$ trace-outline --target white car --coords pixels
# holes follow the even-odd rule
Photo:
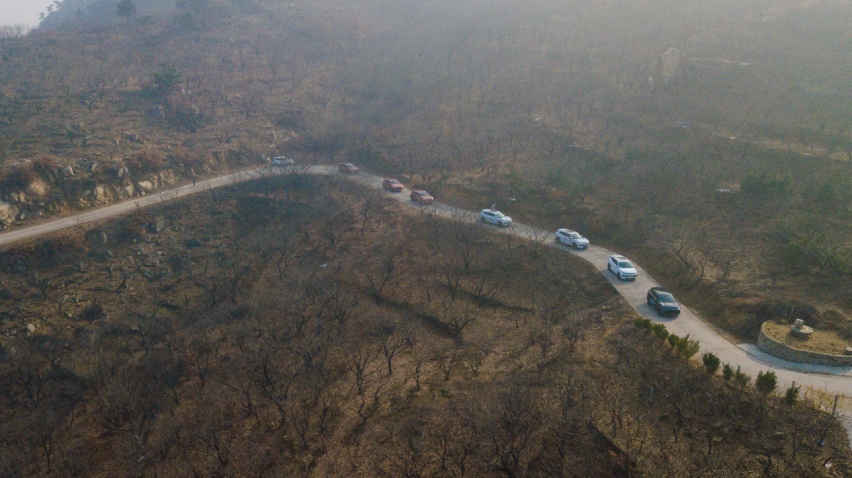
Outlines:
[[[555,240],[560,243],[575,247],[577,249],[584,249],[588,248],[590,244],[589,240],[581,235],[577,232],[569,229],[558,229],[555,234]]]
[[[512,222],[512,218],[508,216],[497,210],[487,209],[481,210],[480,217],[481,221],[484,222],[503,227],[511,226]]]
[[[293,166],[295,163],[294,159],[282,156],[278,156],[273,158],[272,162],[272,166],[278,167]]]
[[[616,275],[620,280],[636,280],[638,273],[633,263],[626,258],[620,255],[612,255],[609,259],[607,265],[608,270]]]

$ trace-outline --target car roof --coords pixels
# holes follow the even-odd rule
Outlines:
[[[610,257],[618,261],[623,261],[621,260],[627,261],[629,260],[625,257],[621,255],[614,255]]]

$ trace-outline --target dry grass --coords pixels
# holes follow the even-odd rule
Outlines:
[[[842,355],[850,344],[835,333],[830,331],[816,330],[808,337],[799,337],[792,334],[789,324],[784,324],[776,322],[766,322],[764,331],[772,338],[792,348],[807,351],[829,354]]]

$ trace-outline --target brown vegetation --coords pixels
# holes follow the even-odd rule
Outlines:
[[[829,415],[798,405],[793,407],[706,374],[630,322],[634,315],[603,278],[578,258],[486,230],[457,218],[443,219],[401,208],[347,181],[294,175],[270,179],[144,212],[88,231],[0,253],[2,317],[0,352],[0,469],[4,475],[175,476],[644,476],[844,475],[849,451],[842,429]]]
[[[849,335],[852,190],[849,165],[849,97],[843,89],[848,69],[839,39],[846,33],[842,2],[713,2],[699,6],[681,2],[613,6],[592,2],[488,2],[486,19],[480,1],[440,2],[417,9],[327,0],[297,4],[209,2],[110,26],[78,19],[54,30],[4,39],[0,152],[8,160],[22,160],[48,149],[64,164],[139,162],[133,181],[150,176],[162,160],[186,179],[285,152],[307,162],[345,159],[417,182],[440,196],[474,208],[497,202],[517,219],[549,227],[571,226],[600,243],[630,254],[717,325],[746,340],[753,340],[768,305],[783,304],[787,313],[806,301],[819,325]],[[27,202],[28,217],[59,211],[73,202],[67,196],[91,191],[94,184],[46,176],[53,193],[40,203]],[[659,78],[660,54],[673,45],[687,55],[681,71],[666,88],[647,77]],[[0,170],[3,199],[34,178],[28,167]],[[117,180],[95,172],[98,183]]]

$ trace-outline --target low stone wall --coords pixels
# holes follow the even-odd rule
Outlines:
[[[761,327],[757,343],[758,349],[773,356],[792,362],[844,367],[852,367],[852,356],[842,355],[823,354],[815,352],[796,349],[792,348],[769,337],[764,331],[765,322]]]

